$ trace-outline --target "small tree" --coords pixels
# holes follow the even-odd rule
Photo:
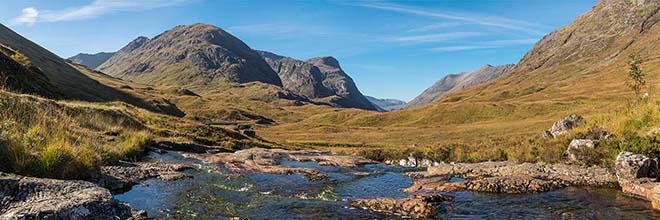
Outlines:
[[[636,54],[630,54],[629,57],[630,58],[629,65],[628,78],[626,84],[635,94],[635,98],[636,100],[635,105],[637,105],[641,99],[641,91],[644,85],[646,84],[645,75],[640,66],[643,62],[640,56]]]

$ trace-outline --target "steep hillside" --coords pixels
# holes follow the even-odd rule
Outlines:
[[[175,86],[205,87],[223,85],[230,83],[262,82],[279,86],[283,85],[278,76],[259,55],[240,40],[221,29],[210,25],[202,24],[192,24],[194,25],[178,26],[151,39],[139,38],[121,50],[97,69],[112,76],[152,85]]]
[[[9,90],[28,93],[51,98],[97,102],[122,101],[148,110],[169,113],[181,116],[183,113],[170,103],[164,100],[158,101],[155,97],[141,92],[128,89],[125,82],[85,68],[70,63],[38,45],[23,37],[4,26],[0,24],[0,47],[2,51],[0,57],[3,61],[0,70],[7,79]]]
[[[461,90],[469,87],[490,81],[495,79],[511,70],[516,65],[512,64],[505,64],[507,65],[496,66],[486,65],[478,69],[471,72],[465,72],[457,74],[451,74],[444,77],[425,90],[418,96],[408,103],[406,107],[418,107],[435,101],[442,98],[448,93]]]
[[[394,99],[381,99],[369,96],[364,96],[381,111],[385,112],[390,111],[401,109],[405,107],[407,103],[405,101]]]
[[[94,54],[80,53],[74,56],[67,59],[68,60],[74,63],[83,65],[91,69],[95,69],[115,54],[113,53],[101,52]]]
[[[377,110],[374,106],[366,100],[353,81],[341,68],[337,60],[331,57],[313,58],[307,61],[298,60],[288,57],[281,56],[267,51],[258,51],[275,72],[277,72],[282,81],[285,88],[305,97],[327,103],[337,107],[358,108],[368,110]]]

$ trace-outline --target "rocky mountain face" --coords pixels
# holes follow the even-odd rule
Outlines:
[[[74,63],[83,65],[91,69],[95,69],[114,55],[114,53],[104,52],[100,52],[102,53],[90,54],[84,53],[80,53],[74,56],[67,59],[68,60]]]
[[[418,96],[408,103],[406,107],[418,107],[433,102],[442,98],[448,93],[461,90],[469,87],[491,81],[508,72],[516,65],[513,64],[508,64],[497,66],[486,65],[471,72],[465,72],[457,74],[451,74],[446,76],[432,85],[432,86],[428,88]]]
[[[529,100],[547,100],[552,97],[561,100],[571,97],[589,97],[600,96],[599,100],[609,100],[626,96],[629,91],[624,85],[629,54],[639,54],[645,61],[645,66],[657,66],[660,61],[660,24],[660,0],[601,0],[591,10],[576,18],[573,22],[546,35],[525,55],[511,72],[491,83],[458,93],[451,94],[447,99],[469,99],[475,101],[494,101],[524,99]],[[649,78],[656,78],[656,74],[650,74]]]
[[[261,82],[278,86],[283,86],[280,78],[261,57],[258,53],[251,49],[243,42],[220,28],[204,24],[195,24],[191,25],[178,26],[151,39],[140,37],[119,51],[107,61],[96,69],[113,76],[146,84],[172,86],[190,86],[205,87],[230,83]]]
[[[404,108],[405,107],[407,103],[405,101],[394,99],[381,99],[369,96],[365,96],[369,101],[377,107],[379,111],[383,112],[387,112]]]
[[[365,98],[363,94],[358,89],[354,82],[341,68],[338,61],[332,57],[323,57],[313,58],[306,61],[302,61],[265,51],[258,51],[261,55],[275,72],[277,72],[285,88],[305,97],[330,104],[337,107],[354,108],[369,110],[378,110],[375,106]]]

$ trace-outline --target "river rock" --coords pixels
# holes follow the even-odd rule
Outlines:
[[[574,128],[584,121],[583,117],[577,114],[573,114],[564,118],[563,118],[557,122],[549,129],[544,132],[544,137],[547,138],[553,138],[567,133]]]
[[[593,150],[596,146],[596,142],[592,140],[588,139],[573,139],[570,143],[565,153],[565,154],[570,162],[577,163],[582,163],[586,160],[589,160],[589,158],[584,158],[589,156],[590,155],[585,155],[585,151]]]
[[[620,152],[616,159],[615,169],[619,184],[623,186],[624,185],[630,183],[638,183],[646,178],[658,178],[658,160],[650,158],[640,154],[636,154],[629,152]]]
[[[444,202],[451,201],[450,197],[438,194],[434,195],[411,195],[410,197],[402,199],[386,198],[364,199],[356,199],[351,202],[351,206],[371,210],[373,211],[390,213],[402,215],[418,219],[425,219],[432,218],[437,215],[441,207]]]
[[[569,186],[617,186],[617,177],[605,168],[576,166],[577,165],[555,164],[546,165],[527,163],[501,162],[483,162],[481,163],[463,163],[441,164],[439,166],[431,167],[425,172],[415,172],[408,175],[414,179],[413,186],[418,186],[417,190],[433,190],[434,187],[440,188],[446,184],[453,177],[458,177],[464,179],[465,189],[474,191],[500,193],[531,193],[548,191]],[[462,185],[457,184],[448,189],[454,190]]]
[[[377,162],[358,156],[349,156],[333,154],[328,152],[309,150],[292,151],[277,149],[252,148],[231,153],[205,154],[187,154],[186,156],[209,162],[223,164],[226,168],[235,173],[240,174],[248,172],[259,172],[281,174],[288,174],[299,173],[304,174],[305,178],[312,181],[328,180],[328,176],[312,168],[297,168],[282,166],[281,163],[285,161],[314,162],[321,166],[354,167],[365,164],[372,164]]]
[[[440,163],[427,159],[420,159],[413,157],[409,157],[405,159],[395,160],[389,160],[385,161],[385,164],[392,165],[397,165],[405,167],[427,167],[436,166],[440,164]]]
[[[43,219],[66,220],[79,220],[132,219],[131,208],[115,200],[107,189],[102,188],[92,183],[83,181],[71,181],[26,177],[4,173],[0,173],[0,196],[2,203],[2,209],[0,209],[0,219]]]
[[[138,184],[142,181],[147,179],[156,178],[169,181],[190,178],[193,176],[181,172],[192,168],[191,167],[179,164],[175,164],[156,162],[139,162],[135,163],[121,162],[114,166],[103,166],[100,171],[101,175],[94,181],[100,186],[109,189],[114,192],[119,192],[127,190],[133,186]]]

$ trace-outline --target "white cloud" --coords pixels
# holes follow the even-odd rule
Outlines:
[[[509,46],[533,44],[539,40],[537,39],[512,39],[510,40],[504,40],[484,41],[466,45],[461,45],[447,46],[435,47],[428,50],[438,52],[449,52],[460,51],[475,50],[488,49],[501,48]]]
[[[540,35],[544,33],[536,29],[540,25],[529,22],[505,18],[497,16],[493,16],[480,14],[466,13],[447,11],[433,10],[433,11],[409,7],[396,4],[373,3],[362,3],[356,4],[357,6],[377,9],[421,16],[435,18],[446,19],[480,25],[519,31],[531,34]]]
[[[137,11],[172,6],[188,2],[188,0],[95,0],[91,4],[60,10],[43,10],[40,12],[34,7],[24,8],[21,16],[13,19],[14,24],[19,24],[30,25],[39,22],[52,22],[69,21],[89,19],[112,13],[126,11]]]
[[[39,15],[39,13],[37,9],[32,7],[27,7],[29,8],[24,8],[22,11],[22,15],[16,18],[14,18],[12,22],[15,24],[20,24],[31,25],[35,23],[37,18]]]
[[[484,35],[483,33],[469,32],[448,32],[450,33],[430,34],[422,35],[404,36],[388,38],[387,41],[402,42],[420,43],[433,42],[439,42],[458,39],[464,38]]]

